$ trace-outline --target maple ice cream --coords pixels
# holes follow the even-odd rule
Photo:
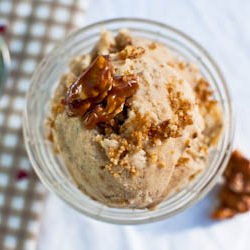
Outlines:
[[[206,168],[209,148],[214,146],[217,142],[222,129],[223,122],[219,104],[215,101],[208,82],[204,79],[199,70],[193,63],[184,61],[162,44],[134,36],[128,30],[122,30],[115,36],[107,31],[101,33],[100,39],[89,54],[79,56],[73,59],[69,66],[69,71],[62,76],[52,101],[50,122],[51,128],[51,137],[55,147],[78,188],[95,200],[112,207],[139,208],[146,208],[153,207],[187,184]]]

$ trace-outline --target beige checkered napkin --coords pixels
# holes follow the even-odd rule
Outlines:
[[[4,90],[4,94],[0,98],[0,250],[15,249],[35,249],[36,245],[36,239],[39,229],[39,219],[43,205],[45,191],[32,170],[23,145],[21,117],[25,101],[24,97],[29,85],[30,76],[35,69],[38,62],[51,48],[58,40],[63,38],[76,24],[82,24],[84,5],[85,1],[81,0],[80,3],[73,0],[6,0],[0,0],[0,20],[4,20],[7,25],[7,33],[5,37],[11,53],[12,63],[9,77]]]

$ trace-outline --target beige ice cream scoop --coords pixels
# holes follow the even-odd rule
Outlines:
[[[69,72],[62,77],[52,101],[51,127],[54,145],[59,152],[72,178],[80,190],[94,199],[110,207],[140,208],[153,207],[190,182],[196,175],[204,170],[207,164],[208,150],[216,142],[222,127],[222,118],[219,106],[214,99],[208,84],[194,65],[179,58],[167,48],[161,44],[141,38],[133,37],[127,30],[123,30],[114,37],[110,32],[103,32],[98,42],[91,53],[74,59],[70,64]]]

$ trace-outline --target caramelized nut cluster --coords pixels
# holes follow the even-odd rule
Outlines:
[[[232,155],[226,170],[224,174],[225,181],[219,195],[220,200],[220,204],[218,208],[213,212],[212,217],[215,219],[224,219],[232,217],[238,213],[246,212],[250,210],[250,161],[243,156],[239,151],[233,151]]]
[[[167,86],[167,90],[169,94],[171,108],[178,119],[175,121],[167,120],[163,122],[156,126],[151,126],[150,130],[149,131],[149,136],[151,139],[155,139],[159,138],[162,139],[166,139],[172,137],[172,138],[176,138],[180,136],[184,128],[189,125],[192,125],[193,123],[192,117],[190,113],[191,107],[191,103],[187,100],[183,98],[181,92],[176,92],[174,91],[174,87],[171,83]]]
[[[107,123],[119,113],[123,110],[124,104],[127,98],[132,96],[138,88],[137,77],[134,75],[114,76],[114,70],[108,56],[97,56],[97,57],[89,67],[89,68],[82,73],[79,77],[69,88],[66,94],[64,102],[66,106],[66,111],[69,116],[83,116],[87,128],[93,128],[99,123]]]
[[[123,50],[119,52],[119,57],[124,60],[128,58],[133,59],[137,58],[144,54],[145,53],[145,49],[141,47],[136,47],[131,45],[127,45]]]
[[[210,86],[208,82],[204,79],[202,77],[198,82],[194,89],[197,97],[198,97],[197,100],[200,105],[204,105],[208,111],[218,102],[213,98],[213,92],[210,88]]]

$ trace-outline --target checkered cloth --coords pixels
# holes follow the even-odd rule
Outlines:
[[[7,25],[7,31],[5,39],[9,46],[12,60],[10,74],[4,90],[3,94],[0,98],[0,250],[14,249],[18,250],[25,249],[35,249],[36,245],[36,240],[39,230],[39,220],[43,206],[43,202],[46,192],[38,180],[30,165],[23,145],[21,116],[25,101],[24,97],[29,85],[30,76],[34,71],[38,63],[50,50],[58,40],[62,39],[76,24],[81,25],[83,20],[83,13],[86,6],[86,0],[77,1],[69,0],[1,0],[0,3],[0,23],[4,21]]]

